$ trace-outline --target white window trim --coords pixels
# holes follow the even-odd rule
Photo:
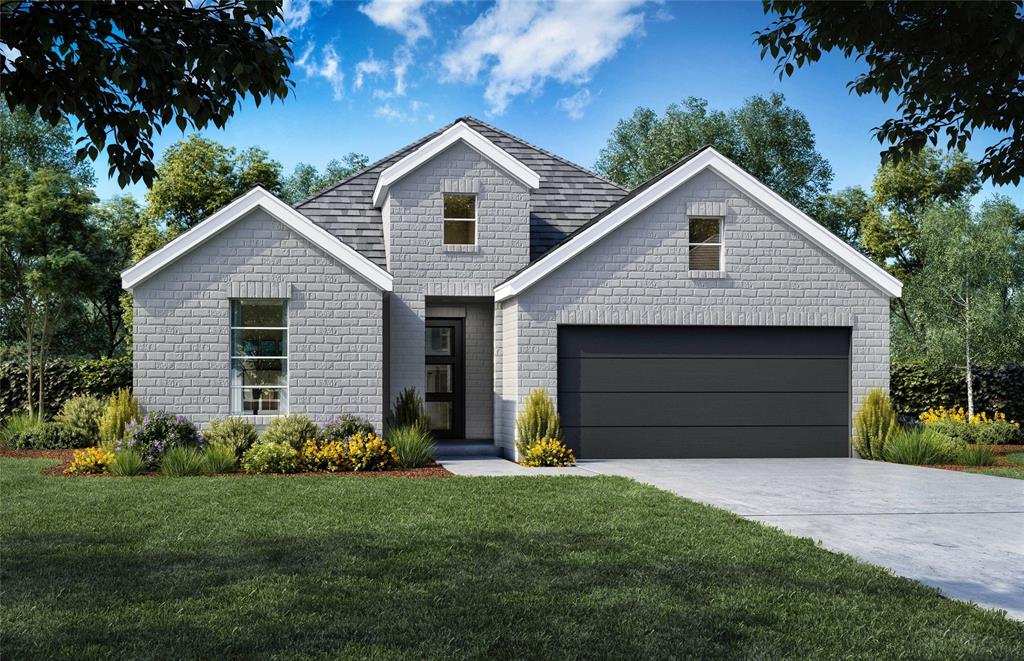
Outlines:
[[[286,319],[291,320],[290,299],[271,299],[233,298],[229,301],[229,347],[228,374],[229,396],[229,415],[234,417],[253,418],[270,418],[290,415],[290,381],[291,377],[290,360],[291,349],[290,344],[292,334],[288,325],[282,327],[250,326],[235,326],[230,323],[231,307],[232,301],[255,300],[275,300],[283,302],[285,306]],[[264,359],[285,361],[285,385],[279,386],[258,386],[263,389],[284,390],[283,406],[276,412],[262,412],[255,414],[245,410],[237,411],[232,408],[232,400],[231,393],[236,390],[241,391],[255,386],[233,385],[232,380],[232,364],[233,359],[254,360]],[[236,330],[285,330],[285,338],[286,356],[237,356],[231,355],[234,349],[232,334]],[[243,402],[245,397],[240,397]]]
[[[442,225],[442,245],[446,247],[455,246],[478,246],[478,206],[477,208],[478,196],[476,193],[443,192],[442,195],[442,220],[443,224],[449,222],[473,222],[473,239],[472,243],[447,243],[444,239],[444,225]],[[473,211],[474,213],[472,218],[449,218],[444,215],[444,196],[451,195],[471,196],[474,200],[473,205]]]
[[[724,230],[724,218],[719,216],[687,216],[688,245],[687,258],[688,270],[693,273],[721,273],[725,271]],[[695,220],[713,220],[718,222],[718,228],[719,242],[693,242],[689,240],[690,224]],[[718,269],[695,269],[690,261],[691,248],[699,246],[718,246]]]

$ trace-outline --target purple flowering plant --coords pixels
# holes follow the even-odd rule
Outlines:
[[[366,420],[362,418],[348,414],[334,417],[330,422],[323,425],[323,430],[320,436],[324,442],[339,441],[344,441],[359,433],[366,435],[375,433],[373,425]]]
[[[175,416],[163,411],[151,411],[145,415],[140,422],[132,421],[126,426],[124,439],[116,443],[116,451],[131,449],[139,453],[148,465],[155,467],[169,448],[179,446],[203,447],[205,441],[195,425],[184,416],[179,415]]]

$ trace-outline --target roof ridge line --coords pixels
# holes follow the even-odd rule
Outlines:
[[[628,193],[629,189],[589,169],[527,141],[522,138],[470,115],[465,115],[460,117],[455,121],[471,120],[479,123],[499,133],[528,147],[536,150],[542,153],[582,172],[598,179]]]

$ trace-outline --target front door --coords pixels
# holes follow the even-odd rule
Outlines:
[[[465,407],[464,386],[463,319],[426,319],[425,354],[426,385],[425,398],[426,411],[430,418],[436,438],[464,438]]]

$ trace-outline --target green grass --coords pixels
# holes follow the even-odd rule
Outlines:
[[[6,658],[302,657],[447,658],[712,658],[1021,658],[1024,653],[1024,624],[940,596],[936,591],[726,513],[620,478],[457,478],[437,480],[284,477],[68,478],[40,476],[46,460],[0,459],[0,622],[0,646]]]
[[[1024,451],[1017,451],[1002,455],[1007,463],[1019,465],[1011,466],[993,467],[983,470],[968,470],[967,472],[979,473],[984,474],[1015,479],[1024,479]]]
[[[1006,462],[1012,464],[1019,464],[1024,465],[1024,451],[1015,451],[1004,455]]]

